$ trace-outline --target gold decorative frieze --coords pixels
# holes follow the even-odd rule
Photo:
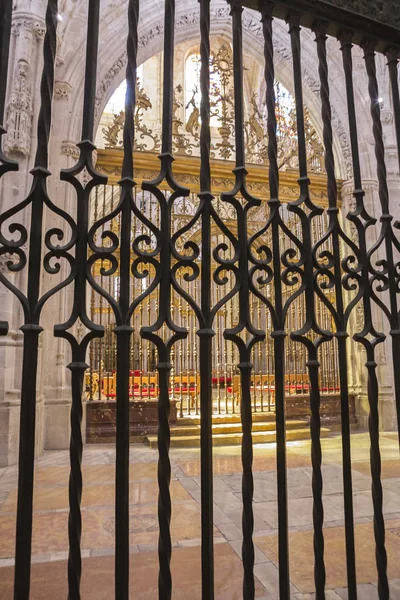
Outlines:
[[[200,189],[200,158],[195,156],[187,156],[177,155],[174,164],[174,174],[177,182],[190,188],[191,192],[197,193]],[[232,189],[234,182],[234,176],[232,172],[232,162],[215,159],[211,159],[212,193],[217,195]],[[121,176],[123,153],[117,149],[98,150],[97,168],[108,176],[110,185],[118,182]],[[139,186],[142,181],[154,179],[159,171],[159,160],[157,154],[145,152],[135,152],[133,159],[135,180]],[[248,165],[247,186],[250,192],[263,200],[267,200],[269,196],[268,171],[266,165]],[[298,173],[293,170],[281,172],[280,181],[280,198],[283,203],[295,200],[299,196]],[[328,201],[327,196],[327,182],[325,174],[311,173],[310,178],[311,184],[310,189],[312,199],[322,206],[326,206]],[[339,180],[338,185],[339,198],[342,184]]]

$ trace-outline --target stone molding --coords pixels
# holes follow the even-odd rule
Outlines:
[[[72,86],[67,82],[63,81],[55,81],[54,90],[54,96],[55,100],[63,100],[68,101],[70,97],[70,94],[72,90]]]

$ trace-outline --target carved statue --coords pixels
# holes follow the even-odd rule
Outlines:
[[[192,147],[197,147],[197,141],[198,137],[195,138],[195,143],[192,143],[190,138],[181,131],[183,124],[182,120],[177,115],[178,110],[183,107],[183,103],[177,99],[177,94],[182,94],[183,90],[182,86],[178,85],[174,90],[173,103],[172,128],[173,150],[176,154],[189,156],[192,155]]]
[[[178,110],[183,106],[181,102],[178,101],[176,92],[182,93],[182,86],[178,85],[174,90],[173,101],[172,114],[173,112],[172,119],[172,134],[173,138],[179,136],[184,135],[180,131],[180,127],[184,124],[181,120],[177,115]]]
[[[248,122],[255,138],[256,143],[258,144],[265,141],[265,130],[262,124],[262,116],[258,107],[256,99],[257,99],[257,94],[253,93],[250,100],[253,109]]]
[[[125,120],[125,112],[123,110],[113,116],[113,124],[107,127],[102,129],[104,136],[106,144],[106,148],[115,148],[122,145],[121,141],[119,139],[119,135],[123,128]]]
[[[193,107],[192,111],[189,117],[185,127],[186,131],[192,135],[196,140],[198,137],[198,131],[200,126],[199,117],[200,117],[199,108],[197,107],[195,99],[198,92],[197,86],[194,87],[192,96],[186,106],[186,110],[191,106]]]
[[[160,147],[160,140],[158,135],[153,133],[152,129],[149,129],[143,122],[144,112],[153,108],[150,99],[144,91],[144,89],[140,87],[139,80],[137,78],[136,87],[136,104],[134,116],[136,138],[138,137],[142,140],[147,139],[147,143],[143,143],[139,144],[135,139],[135,150],[140,151],[146,151],[157,152]],[[148,144],[151,139],[152,146]]]
[[[9,102],[6,111],[6,126],[7,132],[5,138],[5,148],[7,152],[21,154],[26,156],[30,154],[32,120],[33,116],[31,86],[29,80],[29,65],[24,59],[20,59],[17,64],[14,84],[11,93]]]

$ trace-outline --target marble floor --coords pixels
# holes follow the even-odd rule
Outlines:
[[[33,534],[32,600],[64,600],[67,596],[66,568],[68,552],[67,524],[68,518],[68,452],[45,452],[36,463]],[[91,446],[84,449],[82,513],[83,517],[82,546],[83,565],[82,600],[108,600],[114,596],[114,473],[115,451],[112,446]],[[173,544],[172,564],[173,598],[197,600],[201,598],[200,548],[200,466],[198,449],[175,449],[171,451],[172,473],[172,516],[171,529]],[[131,598],[156,599],[158,570],[157,542],[158,538],[157,507],[157,451],[141,445],[132,445],[130,472],[130,572]],[[242,597],[241,532],[242,509],[240,447],[215,447],[214,452],[214,525],[216,599],[235,600]],[[313,541],[310,442],[290,442],[287,448],[290,545],[290,568],[293,599],[313,599]],[[256,599],[278,599],[278,553],[277,538],[278,516],[276,484],[276,448],[274,444],[254,446],[254,494]],[[327,600],[347,599],[341,456],[341,438],[337,436],[322,440],[323,460],[325,528],[325,556],[327,580]],[[359,600],[377,599],[369,456],[369,439],[366,433],[353,433],[352,438],[354,505]],[[398,434],[382,433],[381,443],[388,572],[391,585],[391,600],[400,599],[400,469]],[[12,599],[17,471],[15,466],[0,470],[0,600]]]

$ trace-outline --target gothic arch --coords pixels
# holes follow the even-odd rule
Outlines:
[[[126,2],[117,8],[106,6],[101,23],[97,93],[96,102],[97,127],[102,113],[109,98],[125,77],[126,56],[125,43],[126,26],[125,9]],[[345,180],[352,178],[349,139],[347,127],[347,113],[346,98],[343,92],[341,56],[336,39],[330,39],[329,44],[337,50],[330,62],[331,98],[333,110],[334,144],[338,176]],[[64,53],[64,62],[60,67],[59,79],[69,82],[71,86],[70,109],[71,117],[64,126],[62,138],[66,140],[78,140],[80,135],[80,116],[82,101],[84,75],[81,57],[86,32],[81,30],[80,41],[75,44],[76,51],[71,54]],[[302,39],[304,99],[319,134],[323,133],[320,114],[319,89],[315,44],[312,34],[303,29]],[[139,65],[161,51],[163,42],[163,8],[161,0],[157,0],[161,10],[154,10],[154,3],[147,2],[141,6],[139,49]],[[199,38],[199,9],[196,0],[177,0],[176,11],[175,43],[197,43]],[[275,30],[275,49],[276,71],[280,80],[289,91],[293,93],[291,55],[286,24],[277,20]],[[245,9],[243,13],[243,33],[245,50],[262,64],[263,47],[262,28],[258,15],[253,11]],[[375,162],[372,146],[366,142],[371,135],[369,123],[369,108],[363,97],[358,93],[356,84],[357,109],[360,116],[359,123],[363,125],[359,133],[365,159],[364,177],[375,177]],[[219,0],[212,5],[211,24],[211,34],[229,38],[231,33],[231,27],[228,4]],[[362,60],[356,53],[355,76],[359,75],[363,67]],[[62,51],[67,45],[70,32],[66,30],[61,46]],[[264,95],[264,86],[261,82],[259,95]]]

